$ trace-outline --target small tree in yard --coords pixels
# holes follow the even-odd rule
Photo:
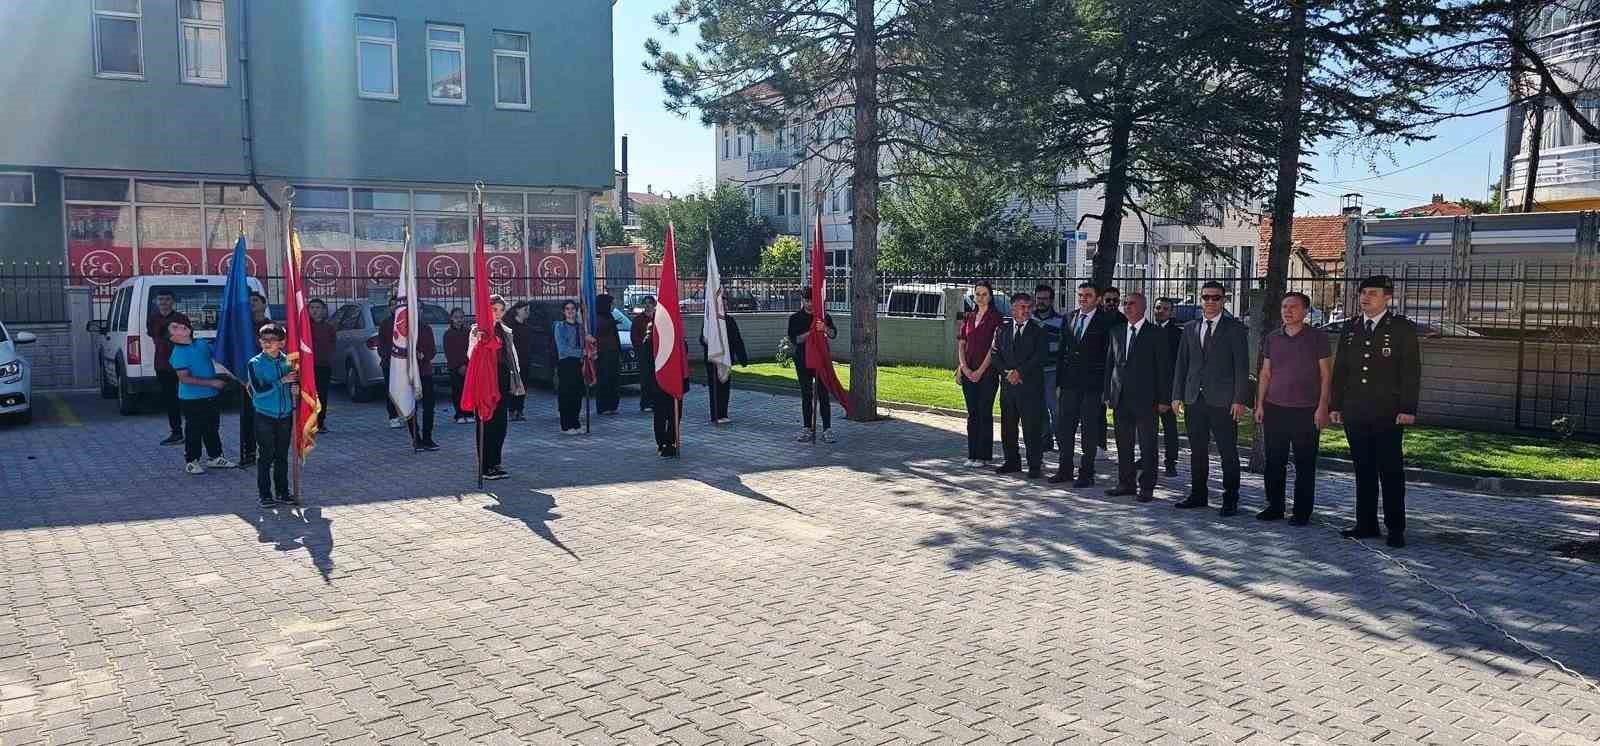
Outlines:
[[[640,231],[648,246],[647,259],[660,262],[669,220],[674,226],[679,267],[704,267],[707,248],[714,238],[720,267],[738,270],[756,267],[772,230],[764,219],[752,215],[749,201],[743,191],[727,184],[713,190],[671,199],[664,204],[639,207]]]
[[[595,221],[596,235],[596,240],[599,246],[621,246],[626,245],[627,241],[622,220],[615,214],[608,212],[602,212]]]
[[[800,239],[794,236],[785,235],[777,238],[774,242],[763,249],[757,272],[761,277],[777,279],[800,279],[802,263],[801,259],[804,247]]]
[[[1029,223],[1022,215],[1006,211],[1011,192],[1008,181],[971,164],[948,162],[938,164],[912,163],[918,175],[907,177],[901,184],[888,190],[882,202],[884,233],[879,267],[890,271],[909,271],[956,265],[1038,265],[1050,261],[1057,245],[1054,235]]]

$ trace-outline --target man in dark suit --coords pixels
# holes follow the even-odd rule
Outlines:
[[[1072,482],[1075,487],[1092,486],[1095,453],[1104,443],[1106,421],[1103,391],[1108,337],[1113,320],[1100,306],[1098,288],[1086,281],[1077,288],[1078,306],[1065,322],[1061,333],[1057,363],[1058,416],[1057,437],[1060,459],[1058,469],[1050,478],[1051,483]],[[1083,452],[1075,481],[1073,469],[1073,441],[1075,433],[1080,433]]]
[[[996,469],[998,473],[1013,473],[1021,470],[1017,431],[1020,421],[1026,452],[1028,478],[1040,477],[1043,456],[1041,433],[1043,417],[1043,366],[1048,353],[1049,337],[1044,327],[1032,319],[1032,296],[1022,291],[1011,295],[1011,319],[995,332],[991,355],[992,366],[999,371],[1004,463]]]
[[[1171,377],[1168,343],[1161,331],[1145,320],[1146,300],[1142,293],[1132,292],[1124,303],[1123,310],[1126,320],[1112,329],[1105,387],[1107,404],[1115,414],[1115,434],[1118,447],[1118,485],[1106,493],[1110,496],[1136,495],[1139,502],[1151,502],[1156,481],[1157,456],[1156,417],[1170,409],[1167,398]],[[1135,484],[1136,469],[1133,451],[1136,437],[1138,443],[1137,490]]]
[[[1183,331],[1182,325],[1174,319],[1175,303],[1171,298],[1161,298],[1156,301],[1153,322],[1168,343],[1169,362],[1175,363]],[[1164,459],[1166,476],[1173,476],[1177,475],[1177,462],[1179,451],[1179,442],[1177,412],[1169,406],[1157,417],[1165,447]],[[1171,387],[1171,380],[1164,385]]]
[[[1246,415],[1250,385],[1248,365],[1248,331],[1245,324],[1223,312],[1226,290],[1220,282],[1208,281],[1201,288],[1202,315],[1185,326],[1174,371],[1172,407],[1185,413],[1191,453],[1192,486],[1188,499],[1174,506],[1180,508],[1206,507],[1209,496],[1208,480],[1210,440],[1215,439],[1222,465],[1224,486],[1222,516],[1231,516],[1237,513],[1240,479],[1240,462],[1237,447],[1237,422]]]
[[[1389,547],[1405,547],[1405,481],[1403,451],[1403,429],[1415,423],[1420,390],[1421,359],[1415,323],[1388,310],[1394,287],[1389,277],[1380,275],[1367,278],[1360,285],[1359,303],[1362,314],[1347,323],[1347,330],[1340,335],[1330,391],[1330,420],[1344,427],[1356,476],[1356,527],[1342,532],[1348,538],[1376,538],[1382,535],[1377,526],[1377,509],[1380,487]]]

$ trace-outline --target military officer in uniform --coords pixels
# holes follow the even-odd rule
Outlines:
[[[1378,526],[1377,509],[1380,490],[1389,547],[1405,547],[1403,428],[1414,424],[1419,397],[1421,364],[1416,324],[1388,310],[1394,292],[1391,278],[1377,274],[1360,283],[1359,306],[1362,314],[1351,320],[1340,339],[1332,379],[1330,401],[1330,421],[1344,427],[1356,476],[1356,526],[1342,533],[1349,538],[1376,538],[1382,536]]]

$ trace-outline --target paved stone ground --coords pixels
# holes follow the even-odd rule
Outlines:
[[[1347,477],[1321,479],[1323,524],[1301,529],[1170,509],[1171,491],[1148,506],[960,469],[961,422],[916,414],[870,425],[840,424],[838,445],[795,445],[796,400],[740,392],[731,427],[701,425],[703,391],[690,398],[684,460],[663,463],[652,454],[645,415],[596,418],[596,435],[574,439],[557,433],[551,395],[538,393],[507,443],[512,478],[478,492],[470,480],[471,428],[440,422],[441,453],[413,455],[376,406],[341,405],[306,472],[307,509],[264,513],[255,507],[251,474],[182,475],[178,450],[153,446],[165,430],[159,417],[118,418],[92,396],[58,397],[40,425],[0,431],[0,743],[232,742],[862,743],[901,742],[1591,743],[1600,733],[1600,694],[1528,654],[1361,545],[1337,537],[1350,506]],[[1600,501],[1512,498],[1413,488],[1408,563],[1526,641],[1592,679],[1600,675],[1599,566],[1555,556],[1549,545],[1600,530]],[[1259,503],[1258,481],[1247,477],[1246,509]],[[235,448],[233,416],[224,417],[225,442]]]

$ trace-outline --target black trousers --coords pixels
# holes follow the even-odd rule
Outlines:
[[[655,377],[652,359],[642,358],[640,362],[640,393],[639,408],[641,412],[653,409],[659,388]]]
[[[677,443],[677,400],[669,394],[658,387],[653,387],[653,393],[654,399],[651,403],[654,417],[654,432],[657,448],[668,447],[675,447]]]
[[[1157,412],[1153,409],[1119,407],[1115,413],[1114,433],[1118,450],[1118,486],[1126,488],[1136,487],[1143,492],[1152,491],[1157,481]],[[1138,459],[1134,458],[1134,448],[1137,441]]]
[[[1237,445],[1237,427],[1228,407],[1214,407],[1197,402],[1185,405],[1186,422],[1190,441],[1192,481],[1190,498],[1204,502],[1209,499],[1209,474],[1210,444],[1215,441],[1222,467],[1224,488],[1223,506],[1236,506],[1239,499],[1240,463]]]
[[[453,417],[460,418],[469,413],[468,410],[464,409],[461,404],[461,400],[465,387],[465,375],[452,369],[450,376],[452,391],[452,402],[454,410]]]
[[[421,395],[415,406],[416,410],[414,415],[408,422],[408,428],[414,445],[431,441],[435,418],[435,396],[433,378],[431,373],[422,373],[419,378]]]
[[[255,459],[258,455],[258,447],[254,422],[255,418],[254,408],[247,387],[241,387],[240,392],[239,417],[239,433],[241,460]]]
[[[390,367],[386,364],[381,366],[384,384],[384,390],[382,396],[388,416],[391,420],[397,418],[399,414],[391,399],[388,394],[390,381]]]
[[[1265,453],[1264,491],[1269,508],[1284,509],[1286,500],[1287,468],[1292,451],[1295,474],[1293,517],[1308,519],[1313,512],[1317,461],[1320,437],[1315,422],[1316,407],[1304,408],[1281,407],[1270,403],[1264,403],[1262,428]]]
[[[292,417],[276,418],[258,414],[254,419],[256,437],[259,450],[259,459],[257,463],[257,484],[259,497],[269,500],[273,495],[286,496],[292,493],[288,478],[288,457],[291,446]],[[276,493],[272,490],[275,481]]]
[[[220,417],[217,396],[199,399],[181,400],[180,403],[183,419],[185,462],[197,461],[201,456],[201,447],[203,442],[206,455],[212,458],[221,457],[223,452],[220,436]],[[246,409],[251,406],[246,402]]]
[[[999,385],[998,374],[990,373],[974,382],[961,375],[960,382],[967,412],[967,459],[989,461],[994,457],[994,422],[993,409]],[[1004,413],[1004,404],[1002,400],[1002,413]]]
[[[1084,390],[1062,387],[1060,391],[1058,402],[1057,444],[1059,449],[1059,469],[1064,473],[1071,473],[1073,468],[1074,438],[1078,438],[1083,452],[1078,468],[1079,478],[1092,478],[1094,471],[1094,461],[1097,448],[1102,446],[1106,427],[1106,408],[1100,390]]]
[[[580,414],[582,410],[585,386],[582,376],[582,359],[563,358],[558,361],[557,380],[558,410],[562,431],[581,428]]]
[[[814,408],[820,411],[823,430],[831,429],[831,409],[829,395],[826,387],[813,371],[808,368],[796,365],[798,381],[800,386],[803,412],[803,424],[806,429],[815,429],[815,415]]]
[[[729,378],[726,382],[719,380],[717,376],[717,365],[707,362],[705,366],[711,406],[711,417],[713,421],[729,417],[729,407],[731,395],[733,376],[730,370]]]
[[[1169,408],[1168,412],[1157,414],[1157,421],[1164,443],[1164,463],[1169,466],[1176,466],[1179,454],[1179,437],[1177,413]]]
[[[482,468],[486,471],[502,467],[502,452],[507,430],[508,395],[503,393],[490,419],[482,421]]]
[[[179,381],[175,371],[157,369],[156,374],[160,387],[160,399],[162,407],[167,415],[170,433],[181,433],[183,429],[182,416],[178,396],[178,389]]]
[[[316,382],[321,410],[318,417],[318,424],[319,430],[325,423],[328,413],[331,388],[331,367],[318,365],[314,369],[314,377]]]
[[[1022,455],[1019,451],[1017,429],[1021,427],[1023,444],[1026,450],[1027,465],[1030,470],[1040,469],[1043,460],[1042,435],[1044,417],[1042,383],[1036,382],[1030,385],[1026,383],[1020,385],[1000,384],[1001,427],[1003,451],[1006,464],[1020,464]],[[969,443],[971,415],[969,410]],[[992,424],[990,441],[992,449]]]
[[[596,383],[593,394],[595,401],[596,411],[602,413],[618,411],[619,401],[621,357],[619,350],[599,351],[596,361]]]
[[[1403,450],[1403,428],[1390,423],[1345,423],[1345,431],[1356,476],[1356,516],[1358,530],[1377,530],[1377,512],[1380,489],[1381,493],[1385,525],[1391,536],[1403,536],[1405,529],[1405,480]]]

